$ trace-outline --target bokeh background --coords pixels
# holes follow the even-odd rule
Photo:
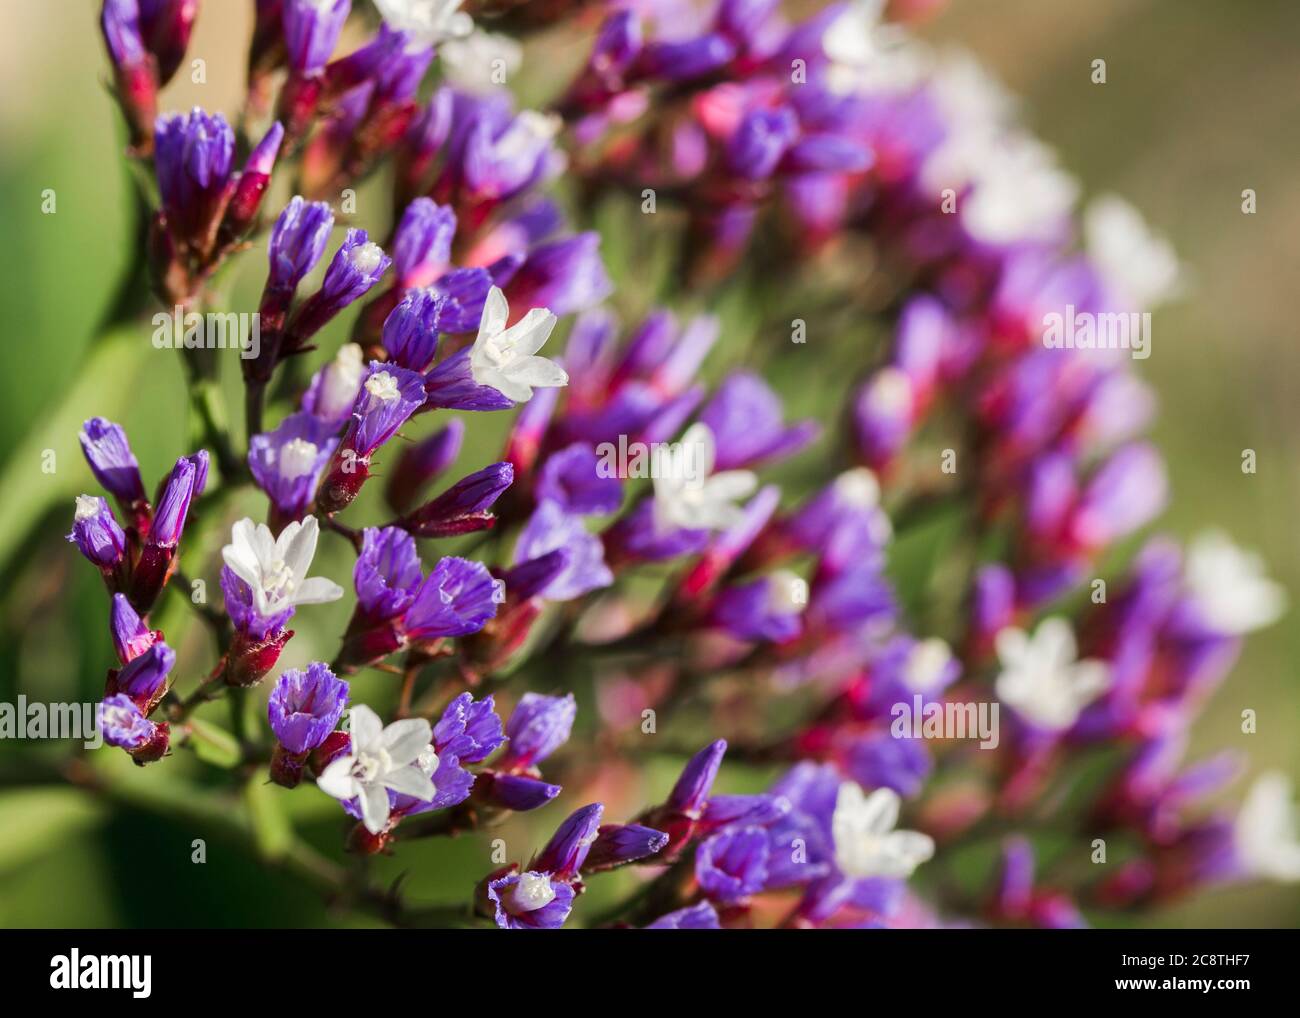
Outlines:
[[[1025,117],[1092,193],[1115,191],[1129,198],[1175,244],[1192,277],[1190,296],[1156,315],[1152,357],[1140,366],[1162,401],[1154,436],[1168,458],[1174,496],[1163,525],[1182,537],[1216,524],[1261,553],[1292,594],[1293,608],[1280,623],[1251,637],[1241,661],[1197,725],[1193,754],[1231,746],[1249,752],[1252,772],[1275,767],[1300,776],[1300,631],[1300,548],[1295,523],[1300,496],[1300,353],[1293,310],[1300,251],[1300,53],[1300,7],[1291,0],[954,0],[921,34],[972,49],[1024,102]],[[148,324],[106,335],[102,327],[133,252],[129,181],[116,111],[104,86],[105,70],[94,0],[5,0],[0,41],[0,337],[0,699],[95,700],[112,654],[99,578],[62,542],[73,496],[92,483],[75,446],[79,423],[95,413],[121,421],[130,433],[149,485],[188,448],[181,370],[173,355],[151,349]],[[241,807],[216,811],[199,791],[220,776],[194,760],[118,775],[119,799],[106,801],[66,786],[47,764],[65,749],[0,744],[0,926],[220,925],[362,923],[366,918],[329,909],[306,880],[287,878],[266,865],[287,822],[334,858],[340,830],[337,806],[322,796],[252,788]],[[163,109],[236,110],[252,3],[207,0],[188,55],[206,59],[206,84],[179,75],[162,97]],[[1300,926],[1300,888],[1255,885],[1214,891],[1146,918],[1153,925]],[[412,896],[446,900],[465,891],[445,875],[486,872],[487,834],[404,847],[401,859],[375,862],[379,877],[405,873]],[[287,648],[285,667],[330,655],[351,604],[324,607]],[[549,60],[528,62],[515,85],[524,96],[549,91],[542,75],[584,54],[563,36],[543,38]],[[204,659],[206,634],[195,624],[177,641],[185,617],[175,598],[157,621],[188,662]],[[664,792],[674,772],[670,763],[632,776],[626,809]],[[232,282],[232,299],[251,311],[264,263],[250,253]],[[499,449],[500,432],[477,424],[459,464],[470,470]],[[351,569],[343,549],[330,545],[319,571],[341,578]],[[609,257],[617,283],[636,261],[615,247]],[[1238,720],[1245,706],[1258,711],[1259,733],[1243,737]],[[1239,458],[1246,447],[1257,451],[1258,473],[1243,475]],[[132,770],[124,754],[102,750],[107,769]],[[1258,214],[1241,214],[1242,189],[1258,192]],[[1107,60],[1107,84],[1090,82],[1090,62]],[[190,862],[194,838],[207,839],[207,863]],[[236,815],[256,817],[254,852]],[[55,191],[57,212],[41,213],[45,189]],[[54,452],[54,472],[41,470],[45,450]],[[817,401],[792,390],[795,407]],[[322,341],[332,350],[346,324]]]

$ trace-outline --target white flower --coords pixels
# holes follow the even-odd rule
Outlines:
[[[473,22],[469,15],[458,10],[464,0],[375,0],[375,6],[387,24],[394,29],[408,33],[416,43],[427,46],[434,45],[448,38],[462,38],[473,32]]]
[[[884,0],[857,0],[827,27],[822,37],[822,48],[831,62],[827,81],[834,93],[845,94],[859,90],[870,92],[901,92],[918,85],[926,69],[927,55],[906,31],[899,26],[881,23]]]
[[[549,337],[558,319],[548,309],[534,308],[519,322],[508,328],[509,307],[502,291],[494,286],[489,290],[476,339],[470,354],[471,373],[476,384],[493,387],[515,402],[525,402],[532,398],[532,387],[556,387],[568,385],[568,374],[553,361],[535,355]]]
[[[900,797],[892,789],[880,788],[866,796],[856,782],[846,781],[839,786],[832,822],[832,832],[837,866],[847,876],[853,878],[883,877],[908,878],[916,867],[934,856],[935,844],[929,836],[919,832],[895,829],[900,809]]]
[[[1044,728],[1058,730],[1070,727],[1085,707],[1109,687],[1111,677],[1106,663],[1090,659],[1078,661],[1075,637],[1067,621],[1057,616],[1043,620],[1031,637],[1019,628],[1009,627],[997,633],[996,646],[1002,669],[995,686],[998,698],[1030,721]]]
[[[1197,536],[1189,545],[1184,573],[1191,597],[1206,621],[1215,628],[1229,635],[1240,635],[1274,623],[1286,609],[1286,597],[1283,588],[1266,577],[1259,555],[1241,550],[1221,531],[1210,531]]]
[[[347,343],[341,347],[333,360],[323,369],[316,395],[316,405],[313,412],[315,416],[328,421],[337,420],[350,412],[354,405],[365,369],[362,348],[356,343]]]
[[[949,645],[941,638],[931,637],[917,642],[910,650],[903,669],[903,680],[908,689],[915,693],[930,693],[937,690],[948,671],[953,658]]]
[[[549,878],[545,873],[525,872],[520,874],[519,879],[509,893],[513,910],[517,913],[526,913],[542,908],[555,899],[556,895]]]
[[[1163,238],[1153,234],[1138,211],[1123,199],[1113,195],[1103,195],[1093,200],[1085,211],[1084,228],[1089,256],[1100,272],[1108,287],[1137,310],[1149,310],[1177,296],[1181,290],[1180,265],[1172,246]]]
[[[389,814],[388,790],[424,801],[432,800],[436,789],[428,774],[437,768],[437,760],[430,747],[431,725],[422,717],[399,720],[384,727],[375,712],[365,705],[355,705],[350,712],[350,750],[348,755],[337,758],[328,765],[318,779],[318,787],[340,801],[358,799],[365,828],[373,834],[380,834],[387,825]]]
[[[1247,871],[1252,875],[1285,882],[1300,881],[1300,825],[1292,799],[1291,780],[1281,772],[1273,771],[1261,775],[1251,787],[1238,814],[1234,830],[1234,839],[1239,857]]]
[[[495,91],[521,67],[523,51],[519,43],[509,36],[476,30],[466,38],[446,41],[439,49],[439,60],[445,79],[461,90],[475,94],[487,94]]]
[[[990,243],[1001,244],[1024,240],[1051,239],[1071,209],[1078,195],[1078,185],[1074,178],[1060,168],[1051,149],[1031,137],[1012,133],[1002,136],[971,140],[972,149],[959,158],[970,163],[973,192],[965,200],[962,216],[963,225],[976,238]],[[958,180],[944,185],[957,188],[962,182]]]
[[[757,486],[757,477],[751,471],[737,470],[712,473],[717,449],[711,428],[699,421],[686,431],[679,444],[679,452],[672,458],[676,468],[661,472],[654,477],[654,497],[653,510],[656,529],[662,533],[679,528],[694,529],[723,529],[737,522],[743,512],[734,502],[751,494]]]
[[[232,542],[221,550],[227,566],[252,589],[255,609],[262,617],[268,617],[296,605],[331,602],[344,596],[342,587],[323,577],[306,577],[314,555],[319,533],[318,523],[314,516],[308,516],[305,520],[288,524],[277,539],[265,524],[255,525],[249,517],[239,521],[232,527]]]

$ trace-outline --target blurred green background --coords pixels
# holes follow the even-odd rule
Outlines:
[[[1193,277],[1190,297],[1156,316],[1153,356],[1140,367],[1162,400],[1155,436],[1169,460],[1175,497],[1164,524],[1181,537],[1215,524],[1262,552],[1287,589],[1300,592],[1300,547],[1293,522],[1300,502],[1300,361],[1291,306],[1300,251],[1300,59],[1300,8],[1290,0],[956,0],[922,34],[972,48],[1024,101],[1026,119],[1093,193],[1110,190],[1126,196],[1171,238]],[[0,390],[0,700],[81,701],[98,697],[111,651],[99,578],[63,542],[74,496],[92,483],[75,445],[80,420],[97,413],[125,423],[150,485],[188,445],[182,375],[174,354],[152,350],[147,324],[105,338],[99,329],[133,249],[128,210],[131,191],[92,0],[7,0],[0,48],[0,296],[4,364]],[[334,858],[341,828],[336,804],[322,796],[253,788],[250,810],[205,814],[207,798],[189,793],[222,776],[184,756],[111,782],[134,801],[95,800],[15,757],[13,746],[0,744],[0,925],[297,925],[368,920],[330,911],[307,883],[274,873],[262,860],[278,857],[281,810],[306,839]],[[1293,610],[1282,622],[1250,639],[1244,658],[1197,725],[1193,754],[1231,746],[1250,753],[1252,773],[1271,767],[1300,775],[1300,650]],[[206,84],[179,75],[163,96],[162,108],[235,111],[240,93],[252,3],[208,0],[188,55],[206,60]],[[463,874],[485,872],[492,833],[404,846],[400,858],[374,862],[375,874],[390,879],[405,871],[411,897],[442,901],[463,893]],[[1156,925],[1300,925],[1300,889],[1255,885],[1216,891],[1148,918]],[[351,599],[315,610],[281,660],[288,667],[331,656]],[[613,818],[662,793],[672,780],[673,763],[637,774],[612,772],[603,779]],[[212,658],[207,634],[196,624],[183,631],[184,607],[176,597],[155,621],[178,646],[186,683]],[[467,471],[495,454],[503,425],[478,420],[459,464]],[[263,266],[255,251],[235,269],[235,306],[253,306]],[[319,573],[346,577],[350,554],[325,537]],[[123,754],[102,750],[95,761],[108,772],[133,770]],[[259,816],[260,858],[246,847],[245,815]],[[503,834],[525,856],[546,831]],[[1259,734],[1241,736],[1238,716],[1248,706],[1259,714]],[[1258,474],[1243,476],[1238,463],[1243,448],[1257,450]],[[1249,186],[1258,193],[1258,214],[1241,214],[1240,192]],[[520,88],[542,87],[537,63],[525,66]],[[1091,84],[1090,62],[1107,60],[1108,83]],[[206,864],[191,863],[192,840],[208,838]],[[356,700],[384,683],[372,673],[358,680]],[[635,261],[611,252],[616,280]],[[796,411],[818,401],[791,385]],[[554,44],[565,62],[581,58],[561,39]],[[56,195],[56,213],[41,213],[46,189]],[[373,225],[383,224],[386,202],[376,197]],[[331,350],[344,330],[336,326],[322,345]],[[54,450],[54,471],[42,471],[45,451]],[[34,525],[41,539],[18,545]],[[564,816],[556,806],[541,827]]]

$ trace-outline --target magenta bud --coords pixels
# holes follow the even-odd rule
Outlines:
[[[224,678],[226,685],[240,687],[250,687],[261,681],[274,666],[284,646],[293,635],[295,631],[282,629],[262,641],[256,641],[243,633],[237,631],[228,654]]]
[[[294,788],[300,783],[308,754],[295,754],[288,750],[281,744],[277,744],[273,752],[270,768],[270,779],[275,783],[287,788]]]

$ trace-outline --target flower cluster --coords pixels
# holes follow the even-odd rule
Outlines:
[[[833,4],[793,22],[774,0],[603,4],[587,61],[547,110],[521,109],[501,78],[521,54],[514,40],[482,32],[455,0],[374,0],[381,26],[353,52],[337,56],[350,0],[260,2],[238,135],[221,114],[166,115],[137,131],[184,51],[195,4],[105,2],[103,24],[137,156],[152,148],[160,200],[148,253],[158,296],[204,307],[213,272],[245,247],[274,174],[293,166],[292,190],[267,234],[259,351],[243,362],[247,454],[222,467],[222,491],[251,482],[265,519],[240,518],[221,552],[223,610],[208,612],[222,652],[207,681],[185,700],[167,690],[176,655],[147,623],[207,477],[207,453],[180,458],[151,503],[121,427],[94,417],[81,433],[88,462],[125,523],[99,495],[78,498],[72,540],[105,578],[120,669],[110,672],[102,713],[107,740],[143,763],[159,759],[206,699],[252,688],[275,673],[298,607],[356,596],[332,660],[279,671],[270,685],[266,728],[239,740],[240,763],[290,790],[306,783],[340,802],[356,853],[400,852],[404,840],[483,830],[573,793],[581,803],[533,856],[513,852],[466,876],[465,913],[507,929],[561,927],[591,880],[618,868],[637,889],[602,923],[653,928],[923,926],[960,922],[1079,926],[1094,912],[1136,909],[1225,879],[1300,879],[1300,855],[1284,780],[1263,778],[1235,818],[1197,804],[1237,773],[1230,757],[1182,766],[1190,725],[1236,660],[1244,634],[1277,620],[1286,600],[1257,559],[1217,532],[1181,547],[1157,535],[1123,568],[1115,550],[1157,517],[1169,494],[1161,457],[1142,436],[1154,402],[1131,363],[1150,352],[1150,334],[1125,334],[1122,350],[1074,326],[1148,312],[1180,289],[1178,260],[1122,200],[1102,197],[1076,218],[1077,184],[1016,121],[1007,95],[968,59],[932,54],[871,0]],[[774,372],[739,363],[721,317],[616,299],[598,233],[569,223],[628,195],[681,210],[674,281],[712,295],[731,285],[783,290],[791,250],[817,266],[869,244],[886,339],[812,405],[844,395],[839,425],[787,410]],[[1116,832],[1124,854],[1096,880],[1043,865],[1031,825],[1084,841]],[[336,223],[355,210],[327,202],[391,163],[390,222],[348,227],[319,275]],[[957,524],[922,581],[899,569],[896,536],[937,514]],[[952,853],[991,837],[1003,853],[992,891],[970,896],[946,878]],[[354,557],[352,591],[310,572],[323,531]],[[634,781],[651,751],[687,758],[662,802]],[[471,428],[501,450],[455,470]],[[1110,771],[1062,806],[1085,762],[1105,758]],[[335,353],[297,372],[350,319]],[[770,233],[787,246],[779,266],[756,239]],[[519,9],[499,23],[523,31],[540,15]],[[561,178],[579,193],[571,213],[559,201]],[[852,285],[834,298],[857,313]]]

